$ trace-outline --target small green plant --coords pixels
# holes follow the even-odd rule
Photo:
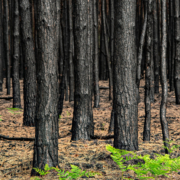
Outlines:
[[[69,179],[67,180],[77,179],[77,178],[82,176],[84,175],[88,177],[90,176],[94,176],[95,174],[99,175],[103,175],[102,174],[95,172],[91,172],[93,171],[89,172],[83,171],[81,173],[81,169],[78,167],[74,165],[71,165],[71,172],[67,171],[65,173],[63,168],[63,171],[57,168],[53,167],[49,167],[47,163],[44,168],[45,171],[41,170],[37,168],[32,168],[34,169],[41,175],[45,175],[49,173],[48,171],[52,169],[55,169],[57,171],[59,176],[59,180],[65,180]],[[40,178],[36,177],[32,177],[31,179],[40,180]]]
[[[1,116],[3,115],[0,115],[0,121],[2,121]]]
[[[71,115],[71,113],[67,111],[66,114],[67,112],[67,116]]]
[[[160,175],[165,175],[163,176],[170,177],[165,174],[170,173],[171,173],[180,169],[180,157],[174,159],[170,159],[169,154],[166,154],[165,156],[157,154],[156,153],[157,158],[154,160],[150,159],[149,155],[145,155],[144,157],[140,156],[142,155],[138,156],[133,152],[124,150],[116,149],[110,145],[107,145],[106,148],[109,151],[114,155],[111,155],[112,159],[117,163],[120,168],[122,172],[122,178],[123,176],[123,172],[129,169],[129,170],[133,170],[137,175],[139,179],[147,179],[151,178],[153,179]],[[136,158],[145,160],[145,164],[132,165],[128,165],[127,167],[123,165],[124,162],[133,159],[138,159]],[[133,158],[129,157],[129,159],[127,156],[125,161],[121,156],[126,154],[130,153],[134,155],[134,157]],[[180,145],[174,145],[173,147],[169,149],[172,153],[173,151],[173,150],[178,148]],[[152,177],[145,176],[143,175],[148,175],[150,173],[154,176]],[[169,142],[170,143],[174,141]]]
[[[104,130],[104,126],[105,124],[103,122],[101,130]]]
[[[7,108],[9,111],[10,112],[13,114],[18,114],[23,112],[16,112],[22,110],[19,108]]]

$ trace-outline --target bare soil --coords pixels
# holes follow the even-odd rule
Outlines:
[[[113,146],[113,138],[105,140],[106,139],[97,139],[89,141],[81,141],[71,142],[71,134],[70,132],[72,123],[73,111],[73,102],[65,101],[62,114],[59,123],[59,130],[61,138],[59,138],[59,149],[58,153],[59,157],[59,165],[61,169],[70,170],[70,163],[78,166],[83,170],[100,172],[104,176],[96,176],[90,179],[103,179],[110,180],[120,179],[121,175],[121,171],[114,161],[111,159],[110,154],[106,149],[106,145],[109,144]],[[0,180],[16,180],[20,179],[29,180],[32,167],[34,141],[29,141],[7,140],[0,137]],[[160,122],[160,114],[161,90],[159,95],[155,95],[155,101],[152,105],[151,116],[152,117],[151,124],[151,138],[150,142],[143,142],[142,137],[144,122],[145,111],[144,100],[144,80],[142,80],[140,86],[140,95],[141,99],[138,108],[138,134],[139,150],[136,154],[151,154],[155,153],[164,154],[161,125]],[[12,108],[13,100],[0,99],[0,120],[0,135],[14,137],[35,138],[35,127],[26,127],[22,126],[23,120],[23,110],[12,113],[6,108]],[[108,97],[108,89],[100,89],[100,108],[97,109],[93,108],[93,114],[95,125],[95,130],[94,134],[98,136],[105,136],[109,135],[108,132],[112,107],[112,101],[109,101]],[[170,139],[174,140],[176,144],[180,144],[180,114],[179,105],[175,105],[175,96],[174,92],[168,92],[167,115],[167,119],[169,126],[169,131]],[[180,180],[180,169],[179,172],[169,174],[170,178],[166,178],[165,176],[159,176],[158,179],[173,179]],[[57,174],[53,172],[41,178],[44,179],[58,179]],[[3,92],[0,92],[0,97],[10,97],[6,95],[5,82],[3,88]],[[130,171],[124,173],[126,178],[130,177],[134,178],[134,173]],[[21,79],[21,102],[23,108],[23,82]],[[100,81],[100,87],[108,87],[108,81]],[[179,149],[172,155],[176,157],[180,156],[180,151]],[[11,89],[11,97],[12,95],[12,87]]]

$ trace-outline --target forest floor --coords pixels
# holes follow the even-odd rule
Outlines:
[[[59,121],[59,132],[61,137],[58,141],[59,145],[58,155],[59,161],[59,166],[66,171],[71,169],[69,164],[73,164],[79,166],[83,170],[100,172],[104,176],[96,176],[90,179],[106,179],[113,180],[120,179],[121,175],[120,169],[110,157],[110,153],[106,149],[106,145],[109,144],[113,147],[113,138],[107,140],[99,139],[88,141],[84,141],[70,142],[71,138],[71,134],[70,132],[72,123],[73,111],[73,102],[65,101],[61,118]],[[29,180],[32,167],[34,141],[29,141],[7,140],[0,138],[0,180],[15,180],[22,179]],[[141,80],[140,89],[140,102],[138,106],[138,137],[139,149],[138,153],[143,155],[156,153],[160,154],[164,154],[161,125],[160,122],[160,113],[161,93],[155,96],[155,101],[152,105],[151,116],[151,141],[143,143],[143,132],[145,112],[144,97],[144,80]],[[8,108],[12,108],[13,100],[0,99],[0,135],[12,137],[18,137],[35,138],[35,127],[26,127],[22,126],[23,120],[23,110],[12,113]],[[93,108],[93,114],[95,125],[94,135],[105,136],[109,135],[108,132],[112,107],[112,101],[109,101],[108,94],[109,89],[100,89],[100,108],[97,109]],[[175,104],[175,96],[174,92],[168,92],[167,115],[167,119],[169,127],[169,133],[170,139],[174,140],[178,144],[180,144],[180,110],[179,106]],[[180,180],[180,169],[179,172],[168,174],[171,178],[167,178],[164,176],[159,176],[158,179],[173,179]],[[59,179],[55,174],[51,173],[41,179]],[[23,82],[21,79],[21,102],[23,108]],[[100,81],[100,87],[108,87],[108,81]],[[130,171],[126,172],[124,177],[134,177],[134,173]],[[4,82],[3,92],[0,92],[0,97],[7,96]],[[180,157],[180,150],[177,150],[173,157]],[[12,88],[11,90],[11,97],[12,95]]]

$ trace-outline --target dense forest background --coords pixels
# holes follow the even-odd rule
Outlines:
[[[73,112],[71,132],[71,141],[88,140],[102,138],[94,134],[93,109],[100,108],[101,99],[99,81],[108,81],[109,87],[100,87],[108,89],[108,97],[112,104],[111,116],[108,130],[109,134],[114,131],[114,135],[108,135],[107,139],[114,138],[114,147],[131,151],[138,150],[138,105],[141,101],[140,94],[140,82],[145,80],[144,91],[145,119],[143,133],[143,141],[150,141],[151,133],[151,107],[155,100],[155,96],[160,95],[161,99],[159,114],[164,144],[168,148],[169,133],[166,115],[168,92],[175,92],[175,104],[180,105],[180,0],[133,0],[129,1],[123,0],[38,0],[1,0],[0,5],[0,91],[3,92],[4,82],[7,90],[7,95],[10,95],[11,83],[12,78],[13,97],[0,97],[0,99],[13,100],[13,108],[22,108],[20,86],[20,80],[23,80],[23,126],[35,127],[35,138],[33,160],[33,166],[43,169],[46,162],[52,167],[58,166],[58,158],[59,118],[63,111],[63,102],[73,102]],[[39,175],[33,169],[30,175]],[[165,154],[170,153],[165,147]],[[1,138],[9,139],[2,135]]]

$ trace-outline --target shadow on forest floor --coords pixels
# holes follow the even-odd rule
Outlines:
[[[61,138],[58,140],[59,144],[59,149],[58,153],[59,157],[59,165],[61,169],[70,170],[70,163],[78,166],[83,170],[100,172],[104,175],[100,177],[98,175],[96,179],[107,179],[111,180],[120,179],[121,171],[120,173],[118,165],[111,159],[110,154],[106,149],[106,145],[109,144],[113,146],[113,138],[107,140],[97,139],[89,141],[84,141],[70,142],[71,138],[71,132],[70,134],[73,114],[73,102],[65,101],[62,115],[59,124],[59,130]],[[22,179],[29,180],[32,167],[34,141],[24,141],[0,139],[0,180],[11,179],[15,180]],[[153,157],[153,153],[164,154],[161,125],[160,122],[160,114],[159,116],[160,109],[161,95],[155,96],[155,101],[152,105],[151,116],[152,116],[151,125],[151,141],[147,143],[143,143],[142,138],[144,118],[145,114],[144,109],[145,108],[144,103],[144,80],[142,80],[140,86],[141,102],[140,100],[138,114],[139,118],[138,125],[138,130],[139,150],[136,154],[151,154]],[[0,99],[0,135],[14,137],[35,138],[35,131],[34,127],[22,127],[23,117],[23,111],[21,110],[13,113],[7,108],[11,108],[13,100],[8,100]],[[100,89],[100,108],[96,109],[93,109],[93,114],[95,125],[95,130],[94,134],[98,136],[107,136],[112,107],[112,101],[108,101],[108,89]],[[169,132],[170,138],[178,144],[180,144],[180,113],[179,106],[175,104],[175,96],[174,92],[168,92],[167,119],[169,126]],[[48,174],[43,179],[59,179],[55,174]],[[5,82],[1,93],[0,91],[0,96],[6,96]],[[173,179],[180,179],[180,173],[174,173],[172,174]],[[108,87],[108,81],[100,81],[100,86]],[[23,95],[22,97],[23,89],[23,83],[21,79],[21,101],[23,107]],[[125,173],[125,177],[133,177],[133,172],[130,171]],[[178,150],[174,156],[175,157],[180,156],[180,151]],[[158,179],[171,179],[164,176],[158,177]],[[12,88],[11,90],[11,97],[12,95]]]

